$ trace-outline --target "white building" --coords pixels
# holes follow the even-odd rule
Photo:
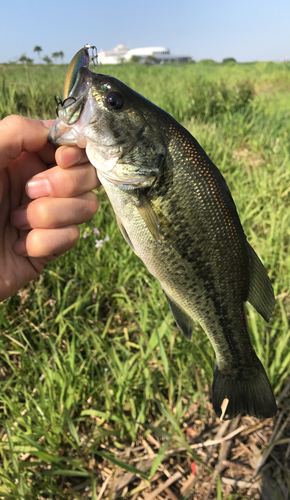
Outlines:
[[[111,50],[104,51],[100,51],[98,54],[98,63],[103,64],[117,64],[121,62],[125,59],[125,55],[129,52],[129,48],[124,45],[121,44]]]
[[[139,61],[144,63],[147,57],[162,58],[169,55],[170,54],[170,50],[168,48],[164,47],[147,47],[145,48],[140,48],[132,49],[128,51],[125,57],[126,61],[130,61],[133,56],[136,56],[140,58]]]
[[[129,50],[129,48],[124,45],[119,45],[112,50],[108,51],[103,51],[99,52],[98,57],[99,63],[104,64],[117,64],[123,61],[130,61],[133,56],[139,57],[139,63],[145,63],[147,59],[156,64],[162,64],[166,62],[189,62],[191,59],[191,57],[187,55],[174,55],[170,54],[170,50],[165,47],[154,47],[138,48]]]
[[[171,54],[169,49],[166,47],[148,47],[144,48],[140,48],[134,49],[129,50],[125,56],[125,61],[130,61],[133,56],[137,56],[139,58],[139,62],[142,63],[146,62],[147,58],[151,59],[154,58],[153,61],[157,64],[161,64],[165,62],[189,62],[191,59],[191,57],[187,55],[175,55]]]

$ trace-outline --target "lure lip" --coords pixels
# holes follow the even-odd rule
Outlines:
[[[84,47],[77,52],[72,59],[68,67],[65,78],[64,82],[63,95],[63,100],[57,95],[54,96],[56,103],[56,111],[57,117],[59,112],[59,107],[63,108],[66,102],[70,95],[75,84],[78,79],[79,70],[83,67],[89,68],[90,61],[91,63],[92,61],[96,69],[98,65],[98,57],[97,48],[95,45],[85,44]],[[92,54],[90,56],[89,52],[90,48],[92,50]]]
[[[90,61],[92,61],[97,69],[98,54],[96,46],[87,44],[77,52],[71,61],[67,70],[67,71],[64,83],[63,97],[64,101],[69,95],[76,81],[79,69],[82,67],[89,67]],[[93,51],[90,57],[89,50],[90,49]]]

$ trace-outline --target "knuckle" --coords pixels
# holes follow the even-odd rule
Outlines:
[[[62,253],[72,248],[76,243],[79,237],[80,232],[78,226],[74,225],[52,229],[33,229],[27,236],[27,249],[30,256],[35,257],[47,257],[58,253]]]
[[[1,122],[2,124],[3,125],[9,128],[13,128],[16,126],[21,126],[24,124],[25,118],[21,116],[17,115],[10,115],[8,116],[3,118]]]
[[[30,204],[27,211],[28,219],[30,223],[33,227],[46,227],[50,225],[50,212],[48,209],[48,198],[39,198]]]
[[[58,248],[53,252],[65,251],[71,249],[77,242],[79,238],[80,232],[80,231],[77,225],[70,225],[60,229],[61,233],[59,240]]]
[[[80,234],[80,230],[78,226],[76,225],[72,225],[67,228],[70,240],[74,242],[76,242],[78,239]]]
[[[43,240],[40,236],[38,229],[34,229],[29,232],[26,239],[26,243],[27,253],[32,257],[39,257],[43,255]]]
[[[72,196],[77,192],[79,188],[79,184],[78,180],[75,175],[68,170],[63,169],[57,166],[52,169],[49,173],[53,194],[57,196],[62,197],[64,193],[68,196]]]

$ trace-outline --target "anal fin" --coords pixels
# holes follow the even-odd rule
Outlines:
[[[170,299],[164,291],[163,291],[170,307],[173,317],[176,323],[179,328],[183,333],[184,334],[187,341],[190,341],[194,327],[195,323],[185,312]]]

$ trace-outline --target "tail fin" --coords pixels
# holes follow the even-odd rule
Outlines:
[[[262,364],[257,358],[260,366],[258,366],[258,373],[255,373],[253,377],[245,378],[239,375],[236,379],[225,375],[219,370],[217,365],[215,368],[213,380],[212,393],[213,406],[216,414],[224,420],[232,419],[239,414],[247,414],[262,419],[276,416],[277,408],[274,396],[267,376]]]

